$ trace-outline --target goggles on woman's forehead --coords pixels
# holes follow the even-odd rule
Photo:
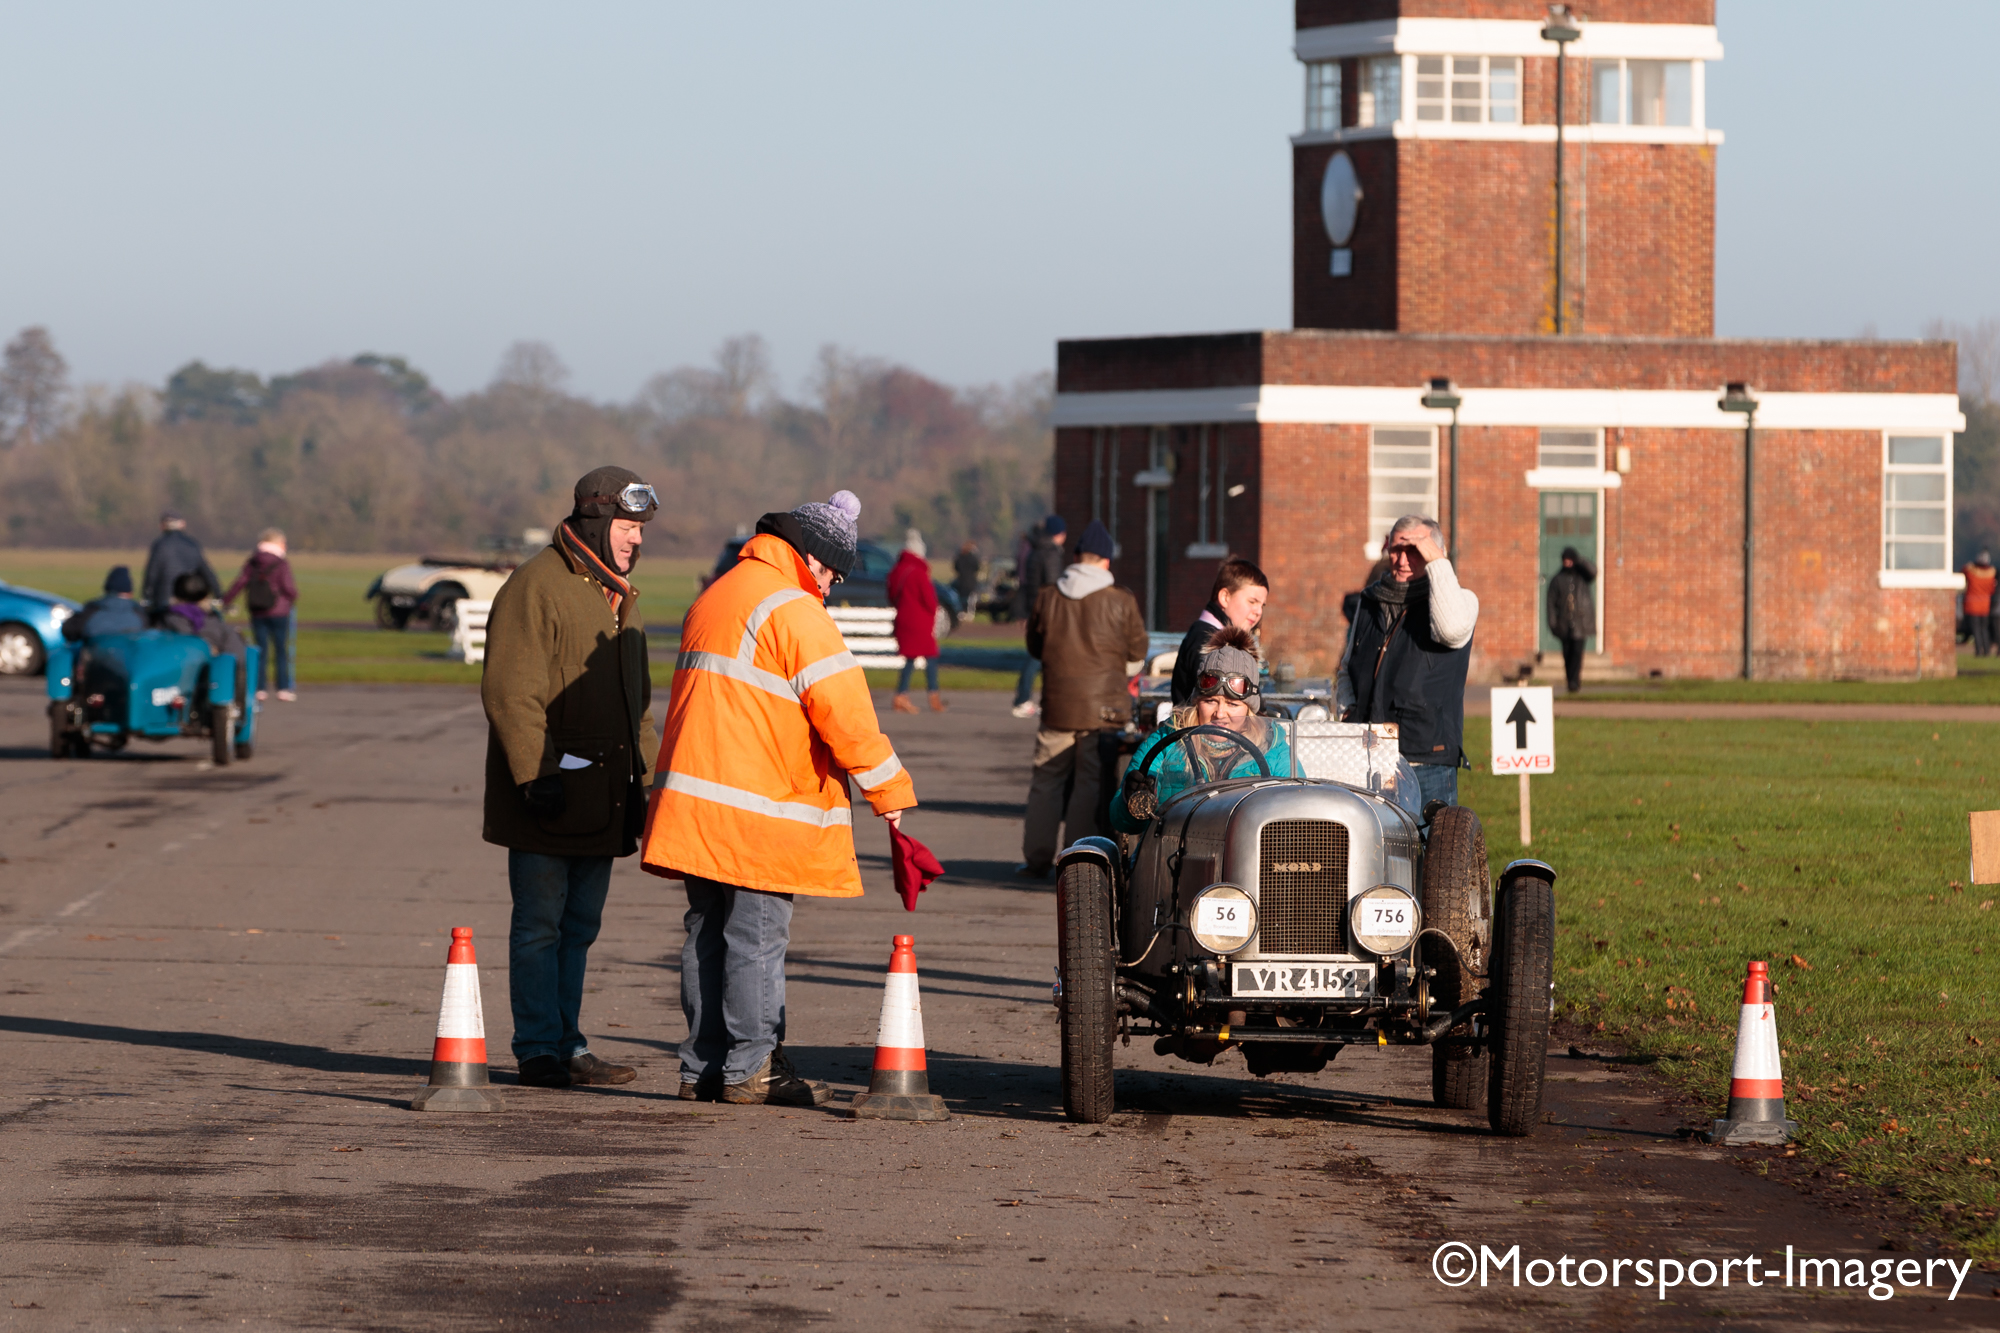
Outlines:
[[[1198,674],[1196,682],[1197,692],[1202,697],[1221,695],[1234,701],[1242,701],[1250,694],[1256,692],[1256,682],[1243,672],[1227,672],[1205,671]]]

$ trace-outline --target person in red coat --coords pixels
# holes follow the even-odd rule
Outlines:
[[[1994,650],[1992,627],[1990,617],[1995,608],[1996,570],[1990,553],[1982,548],[1974,560],[1964,566],[1965,589],[1963,597],[1963,610],[1969,622],[1977,657],[1985,657]]]
[[[913,713],[920,711],[908,695],[916,658],[924,658],[931,711],[942,712],[947,708],[938,683],[936,620],[939,602],[927,561],[927,549],[921,533],[913,528],[907,530],[902,554],[886,580],[887,598],[896,612],[894,626],[899,652],[905,659],[891,706],[898,712]]]

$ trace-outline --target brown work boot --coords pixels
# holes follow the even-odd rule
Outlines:
[[[684,1070],[678,1094],[680,1100],[714,1102],[721,1100],[723,1084],[720,1074],[704,1076],[698,1080],[689,1080]]]
[[[636,1079],[635,1067],[607,1063],[586,1050],[572,1057],[567,1067],[575,1085],[589,1085],[606,1086],[628,1083]]]
[[[931,711],[935,713],[941,713],[947,710],[947,705],[941,691],[930,691],[929,696],[929,706]]]
[[[823,1104],[831,1099],[831,1090],[825,1083],[802,1078],[794,1071],[780,1044],[759,1070],[744,1082],[724,1085],[721,1100],[733,1104],[764,1104],[809,1107]]]
[[[897,712],[915,714],[920,711],[907,694],[899,692],[892,697],[892,709]]]

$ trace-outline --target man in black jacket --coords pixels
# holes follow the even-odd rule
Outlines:
[[[1059,515],[1049,514],[1038,529],[1028,535],[1025,554],[1017,570],[1016,607],[1020,619],[1027,620],[1034,610],[1041,590],[1056,583],[1063,575],[1068,563],[1066,557],[1066,523]],[[1039,710],[1033,698],[1034,686],[1042,665],[1031,654],[1020,671],[1012,714],[1024,718],[1036,716]]]
[[[1597,631],[1593,590],[1595,568],[1573,547],[1566,547],[1561,554],[1562,567],[1550,580],[1547,591],[1546,616],[1550,632],[1562,645],[1567,691],[1574,694],[1581,689],[1581,673],[1586,643]]]
[[[163,613],[175,599],[175,584],[182,574],[197,573],[204,577],[208,591],[202,600],[221,596],[223,586],[208,561],[199,542],[187,533],[185,519],[170,510],[161,516],[162,533],[150,547],[140,590],[148,611],[156,615]]]
[[[1366,589],[1351,627],[1336,682],[1337,701],[1343,720],[1398,723],[1401,753],[1414,767],[1422,800],[1457,804],[1457,777],[1463,754],[1463,698],[1471,643],[1479,611],[1477,596],[1461,586],[1442,545],[1439,523],[1424,515],[1407,515],[1396,521],[1383,548],[1390,571]]]

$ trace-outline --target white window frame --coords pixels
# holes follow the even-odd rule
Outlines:
[[[1306,61],[1304,132],[1308,134],[1330,133],[1342,129],[1343,70],[1341,60]]]
[[[1685,64],[1689,66],[1689,119],[1687,125],[1641,124],[1632,120],[1632,93],[1631,66],[1637,59],[1629,57],[1596,57],[1591,60],[1589,75],[1589,103],[1587,119],[1590,125],[1627,127],[1641,131],[1705,129],[1705,95],[1704,62],[1697,60],[1645,60],[1649,64]],[[1602,66],[1617,66],[1616,119],[1600,120],[1597,94],[1599,73]]]
[[[1938,586],[1935,581],[1950,577],[1953,548],[1954,504],[1952,469],[1953,434],[1948,431],[1883,431],[1880,457],[1882,468],[1879,572],[1884,576],[1883,586],[1898,586],[1897,578],[1933,581],[1901,583],[1901,586]],[[1909,475],[1940,475],[1943,480],[1943,533],[1937,538],[1922,534],[1899,534],[1891,532],[1891,514],[1897,509],[1926,509],[1936,507],[1935,502],[1892,504],[1892,478]],[[1890,461],[1891,440],[1901,438],[1934,438],[1942,443],[1939,464],[1897,464]],[[1891,544],[1921,542],[1927,545],[1935,541],[1941,544],[1941,562],[1938,566],[1917,568],[1891,566],[1888,548]]]
[[[1415,120],[1438,125],[1497,124],[1517,126],[1523,123],[1523,71],[1520,57],[1459,54],[1446,55],[1422,54],[1410,57],[1411,115]],[[1512,113],[1508,120],[1493,120],[1492,78],[1495,62],[1511,67],[1515,94],[1512,102],[1501,104],[1510,108]],[[1421,72],[1424,61],[1442,61],[1441,96],[1434,98],[1421,96],[1425,76]],[[1462,101],[1455,96],[1459,83],[1477,81],[1478,96],[1475,102]],[[1477,106],[1477,119],[1458,119],[1453,113],[1459,106]],[[1466,62],[1476,63],[1476,70],[1462,72],[1458,66]],[[1437,116],[1425,116],[1427,109],[1436,109]]]
[[[1438,429],[1435,425],[1391,423],[1370,425],[1368,469],[1369,483],[1367,519],[1371,531],[1364,545],[1364,554],[1371,562],[1380,558],[1388,526],[1377,519],[1376,478],[1426,478],[1429,486],[1419,502],[1406,504],[1400,499],[1398,513],[1388,519],[1389,524],[1405,513],[1421,513],[1435,516],[1439,497],[1439,456]],[[1379,435],[1385,431],[1424,433],[1428,441],[1429,465],[1427,469],[1379,468],[1375,465]],[[1408,445],[1391,445],[1402,448],[1412,447]]]
[[[1357,66],[1357,128],[1388,128],[1405,119],[1410,84],[1406,58],[1398,55],[1361,59]],[[1390,102],[1387,115],[1383,115],[1382,101]],[[1393,89],[1385,89],[1384,83],[1393,84]]]

